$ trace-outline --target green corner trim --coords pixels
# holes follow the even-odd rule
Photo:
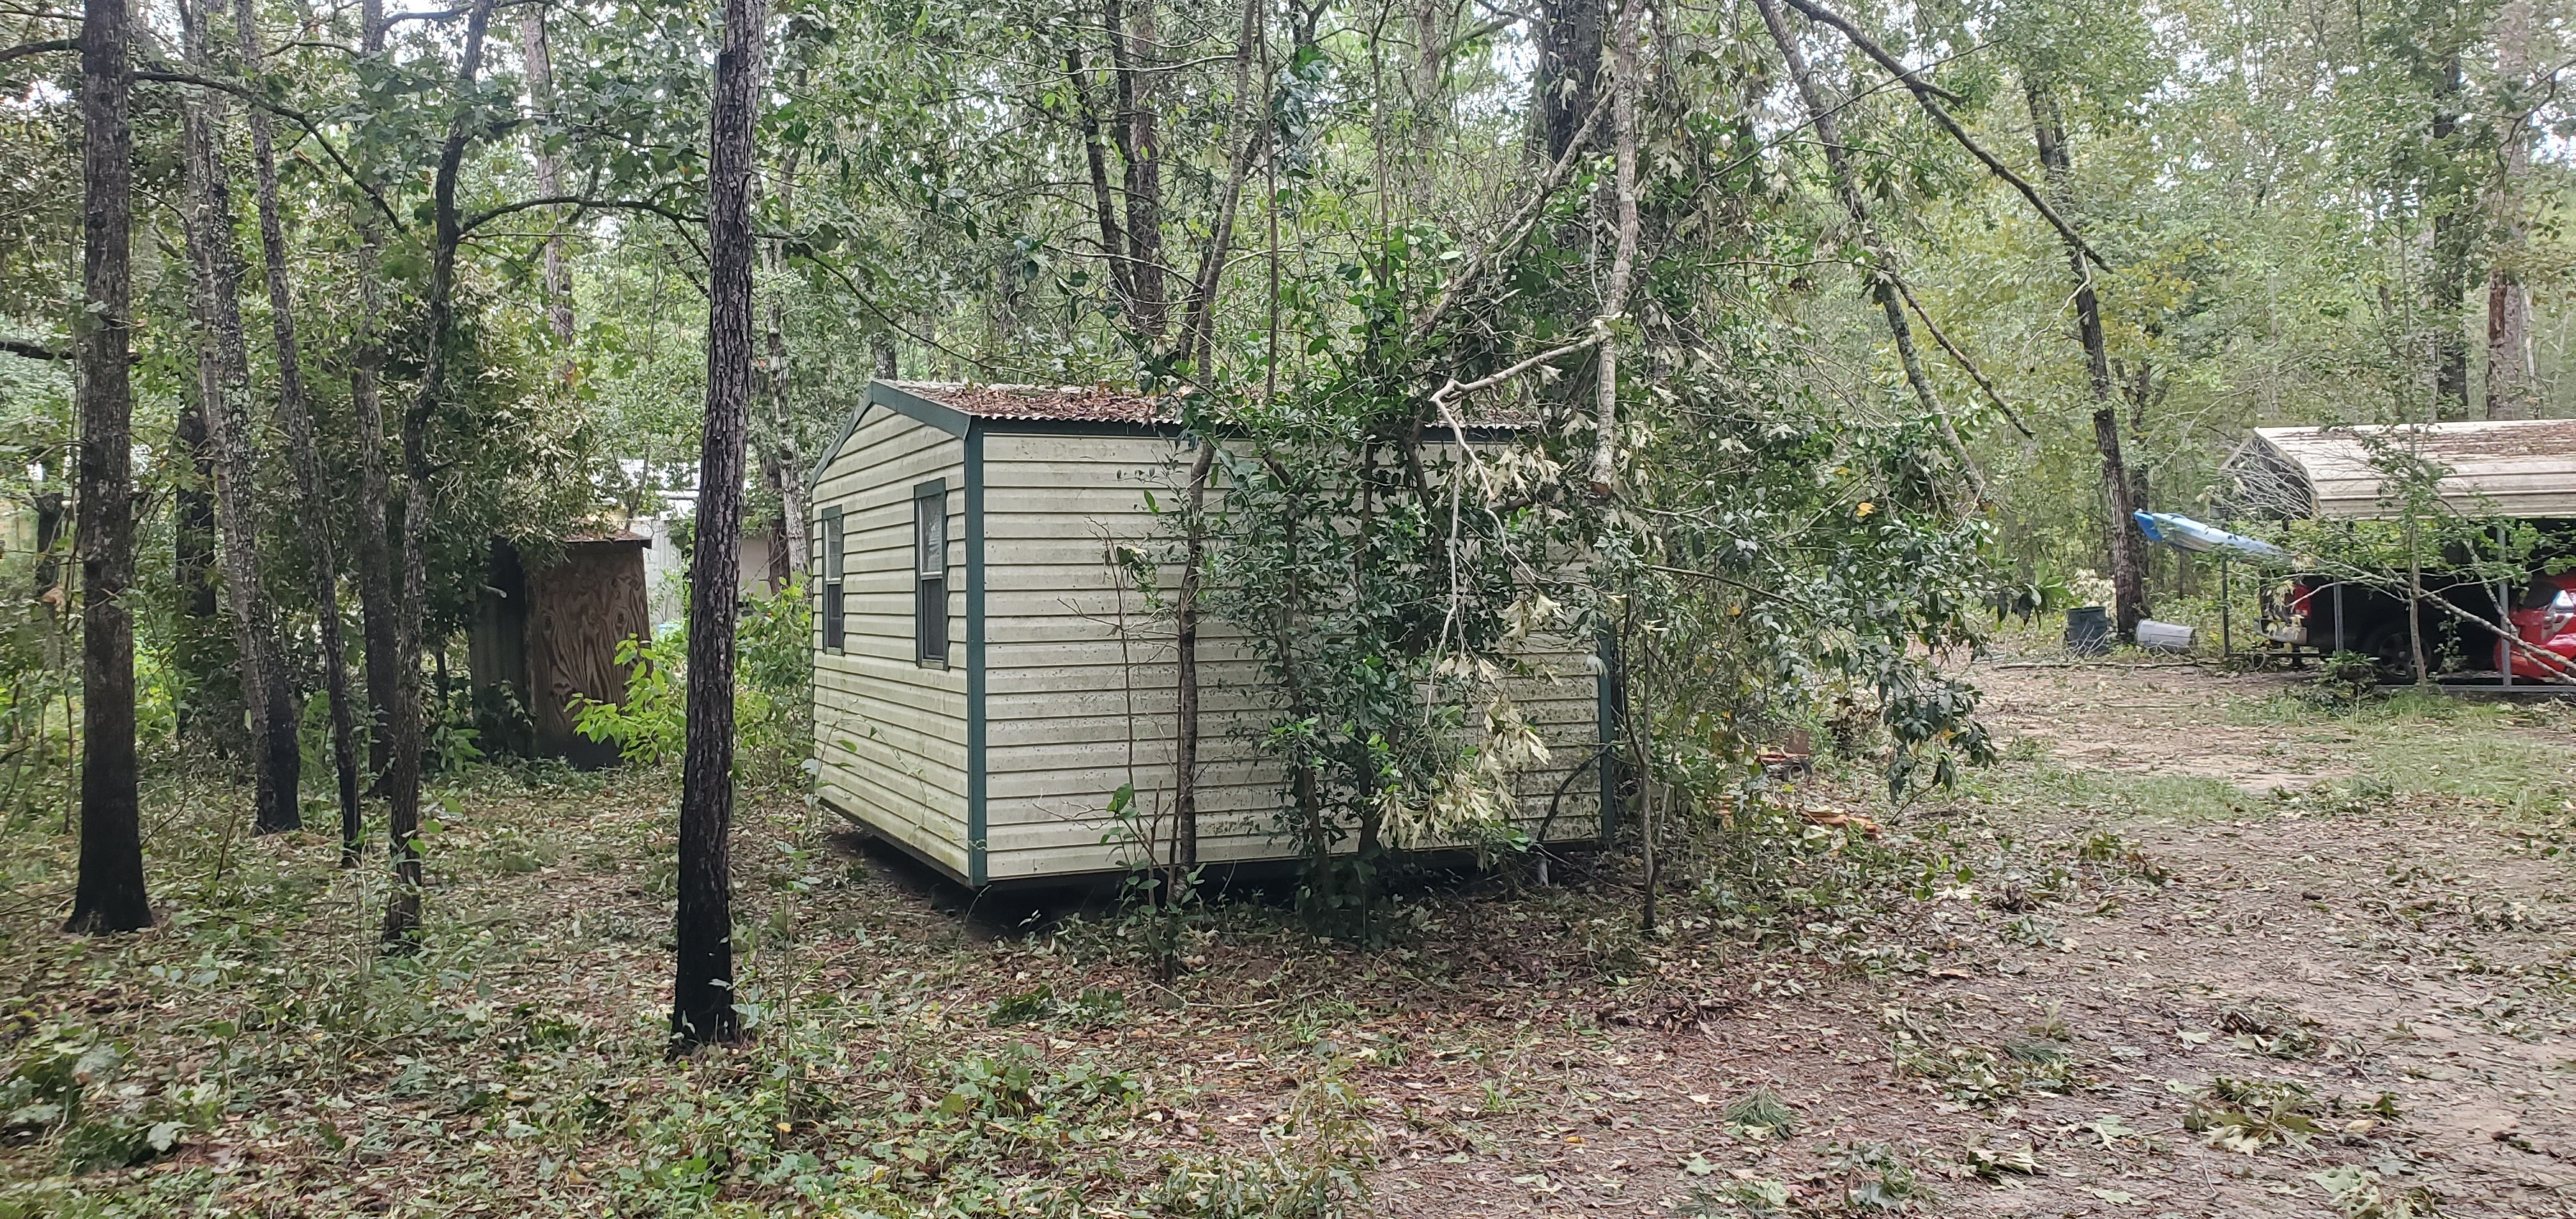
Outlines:
[[[964,488],[966,583],[967,751],[967,816],[968,884],[974,888],[987,884],[987,768],[984,467],[983,463],[984,431],[971,425],[964,434]]]

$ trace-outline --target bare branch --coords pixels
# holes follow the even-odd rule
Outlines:
[[[1952,342],[1913,296],[1901,277],[1890,274],[1890,281],[1937,342],[1971,377],[2015,429],[2028,439],[2035,435],[2003,398],[1994,384],[1959,346]]]

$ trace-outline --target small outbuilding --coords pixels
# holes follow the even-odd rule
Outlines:
[[[817,797],[829,808],[968,886],[1111,873],[1125,864],[1108,808],[1122,785],[1150,802],[1171,792],[1177,719],[1175,651],[1168,622],[1157,622],[1112,552],[1119,544],[1150,547],[1166,527],[1147,498],[1170,504],[1192,441],[1154,398],[1101,389],[872,382],[813,470]],[[1249,742],[1272,707],[1258,660],[1210,630],[1202,632],[1199,859],[1221,865],[1293,858],[1294,848],[1274,831],[1287,793],[1283,774]],[[1521,680],[1512,697],[1552,749],[1550,767],[1519,776],[1525,827],[1560,843],[1597,841],[1607,805],[1598,782],[1574,782],[1599,750],[1605,701],[1601,668],[1586,651],[1531,656],[1542,676]]]
[[[2437,488],[2442,501],[2467,515],[2529,519],[2576,518],[2576,420],[2508,420],[2389,426],[2260,428],[2231,455],[2222,470],[2239,513],[2283,519],[2362,520],[2381,518],[2392,510],[2383,491],[2391,458],[2403,455],[2435,463],[2446,471]]]
[[[650,540],[620,528],[566,539],[549,562],[530,562],[511,542],[495,538],[487,578],[468,637],[469,666],[479,715],[487,733],[523,732],[521,739],[485,739],[486,750],[565,759],[585,769],[614,765],[619,759],[615,743],[592,741],[575,731],[574,697],[613,702],[625,699],[629,668],[615,659],[621,641],[651,633],[643,553]],[[524,721],[503,711],[509,698],[524,710]]]

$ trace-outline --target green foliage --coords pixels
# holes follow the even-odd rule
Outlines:
[[[786,788],[803,784],[811,770],[811,607],[799,584],[792,582],[776,593],[749,597],[736,629],[737,652],[735,716],[737,774],[745,781]],[[614,742],[627,762],[652,767],[679,756],[685,745],[687,625],[675,623],[646,638],[630,638],[619,643],[615,661],[629,670],[626,698],[615,703],[575,696],[575,729],[594,741]]]

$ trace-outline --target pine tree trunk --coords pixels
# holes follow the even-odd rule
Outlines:
[[[2123,455],[2099,300],[2083,253],[2070,243],[2066,252],[2076,285],[2075,300],[2080,340],[2086,355],[2094,410],[2092,422],[2101,469],[2116,630],[2120,639],[2134,639],[2136,625],[2146,613],[2143,565],[2144,540],[2134,522],[2133,484]],[[2025,87],[2038,151],[2049,186],[2063,199],[2071,166],[2061,119],[2054,103],[2036,81],[2028,81]]]
[[[452,118],[432,179],[432,258],[425,302],[427,347],[419,391],[402,418],[401,439],[406,482],[400,546],[402,592],[395,617],[396,659],[386,784],[391,858],[395,872],[382,939],[390,945],[409,945],[422,923],[422,865],[418,842],[423,714],[419,675],[427,578],[425,549],[433,495],[427,429],[444,395],[453,318],[455,264],[462,231],[455,195],[465,151],[474,131],[472,114],[462,107],[479,74],[493,0],[478,0],[468,15],[456,91],[458,111]]]
[[[124,0],[89,0],[81,32],[80,108],[84,139],[83,308],[74,320],[80,443],[76,509],[82,578],[83,668],[80,846],[76,890],[67,929],[80,934],[130,931],[151,925],[140,843],[131,614],[124,603],[134,564],[131,492],[131,389],[129,374],[131,247],[130,15]]]
[[[362,823],[353,719],[337,595],[337,568],[329,522],[331,514],[323,492],[320,460],[301,372],[270,118],[264,109],[249,109],[259,223],[278,374],[277,420],[288,444],[300,508],[313,552],[313,591],[331,728],[342,832],[341,866],[354,868],[362,850]],[[236,31],[244,71],[256,78],[263,62],[251,0],[234,0]]]
[[[199,89],[183,113],[183,141],[192,199],[185,231],[196,275],[199,379],[215,461],[215,493],[219,543],[217,555],[234,636],[254,783],[254,832],[265,834],[300,829],[300,757],[290,689],[258,567],[255,471],[257,459],[247,402],[248,357],[239,306],[243,269],[237,246],[221,146],[226,110],[222,92]],[[183,54],[194,71],[206,71],[208,11],[182,3]]]
[[[685,743],[679,823],[676,975],[671,1030],[674,1050],[739,1039],[740,1025],[734,1006],[728,840],[734,793],[734,663],[746,434],[754,385],[752,304],[754,243],[748,213],[755,164],[753,129],[764,17],[762,0],[725,0],[723,43],[717,57],[710,129],[708,216],[709,300],[708,375],[700,464],[698,519],[691,568]]]
[[[1551,164],[1560,159],[1596,103],[1602,52],[1609,23],[1608,0],[1544,0],[1539,7],[1533,105],[1535,142],[1540,163]]]
[[[1105,0],[1104,25],[1110,39],[1117,113],[1113,128],[1122,157],[1131,297],[1128,324],[1149,351],[1159,352],[1167,329],[1168,311],[1164,279],[1159,118],[1154,95],[1161,79],[1155,0]]]

